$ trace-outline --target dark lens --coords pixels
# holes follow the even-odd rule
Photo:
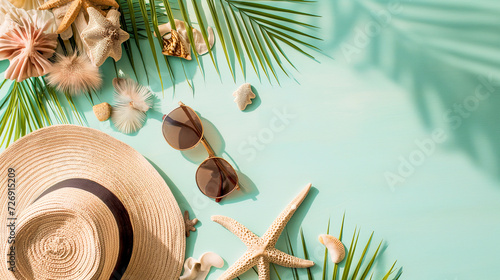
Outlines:
[[[192,148],[199,143],[203,135],[203,129],[200,118],[198,116],[193,110],[185,106],[181,106],[170,113],[166,116],[163,122],[162,129],[163,134],[167,142],[175,149],[182,150]]]
[[[220,198],[225,196],[232,192],[236,187],[238,183],[238,178],[236,172],[228,162],[221,158],[209,158],[200,165],[196,173],[196,181],[199,188],[206,196],[213,198]]]

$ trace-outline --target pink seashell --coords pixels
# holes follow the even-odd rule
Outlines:
[[[0,35],[0,60],[9,59],[10,65],[5,73],[5,78],[18,81],[19,82],[31,77],[36,77],[46,75],[50,69],[51,64],[48,58],[51,58],[57,46],[57,34],[46,34],[45,31],[49,26],[50,23],[45,24],[42,28],[37,28],[34,23],[21,17],[19,24],[9,30],[5,33]]]

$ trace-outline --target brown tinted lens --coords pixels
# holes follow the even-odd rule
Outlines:
[[[166,140],[173,148],[181,150],[192,148],[197,144],[198,144],[203,135],[203,130],[200,118],[197,115],[193,110],[185,106],[181,106],[170,113],[166,116],[163,122],[162,129],[163,134]]]
[[[209,158],[200,165],[196,173],[196,181],[198,186],[203,193],[209,197],[214,198],[220,198],[225,196],[234,190],[238,183],[238,178],[236,172],[228,162],[221,158]]]

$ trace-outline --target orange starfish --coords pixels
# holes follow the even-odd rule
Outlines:
[[[49,0],[42,5],[37,9],[41,10],[45,10],[60,7],[72,2],[59,26],[57,30],[57,35],[63,32],[70,27],[77,17],[79,13],[83,8],[84,13],[87,14],[87,10],[89,7],[93,7],[105,16],[107,14],[96,6],[109,6],[119,8],[119,4],[114,0]]]

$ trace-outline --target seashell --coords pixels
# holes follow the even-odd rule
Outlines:
[[[203,37],[202,33],[197,29],[193,28],[192,30],[193,34],[194,48],[199,55],[202,55],[208,52],[208,48]],[[188,38],[186,26],[184,21],[176,20],[175,19],[176,31],[181,37],[185,39],[184,44],[185,42],[186,50],[190,51],[191,46]],[[158,26],[159,31],[161,36],[173,32],[171,27],[170,23],[163,24]],[[213,47],[215,40],[213,29],[209,26],[207,30],[208,31],[207,38],[211,49]]]
[[[246,83],[242,85],[233,93],[234,98],[235,97],[234,101],[237,105],[240,110],[242,111],[246,109],[247,105],[251,104],[252,102],[251,98],[252,99],[256,97],[256,95],[252,92],[251,85],[250,83]]]
[[[107,120],[110,118],[112,109],[111,105],[106,102],[104,102],[97,105],[93,106],[93,111],[98,120],[102,122]]]
[[[82,40],[87,51],[88,56],[95,66],[101,66],[109,56],[111,57],[116,61],[120,60],[122,55],[122,43],[129,39],[129,34],[120,28],[120,12],[114,8],[108,11],[106,16],[103,16],[99,10],[89,7],[87,11],[89,15],[89,23],[81,33]]]
[[[340,263],[345,257],[345,248],[343,244],[340,240],[335,237],[330,235],[323,234],[319,236],[319,242],[323,244],[328,249],[331,259],[334,263]]]
[[[162,53],[165,55],[179,57],[189,60],[191,60],[191,56],[189,47],[186,39],[175,30],[171,30],[171,32],[163,36],[163,44]]]
[[[43,1],[45,0],[9,0],[15,7],[20,8],[25,10],[29,10],[36,9],[45,2]]]
[[[201,256],[199,261],[191,257],[186,260],[184,264],[184,271],[183,275],[178,279],[182,280],[205,280],[212,266],[218,268],[222,268],[224,264],[224,260],[218,255],[212,252],[207,252]]]
[[[47,34],[51,33],[55,33],[56,25],[54,17],[50,11],[28,10],[17,8],[11,3],[7,0],[0,0],[0,34],[5,33],[16,26],[22,24],[22,19],[28,20],[33,23],[36,28],[41,28],[46,26],[45,33]]]

